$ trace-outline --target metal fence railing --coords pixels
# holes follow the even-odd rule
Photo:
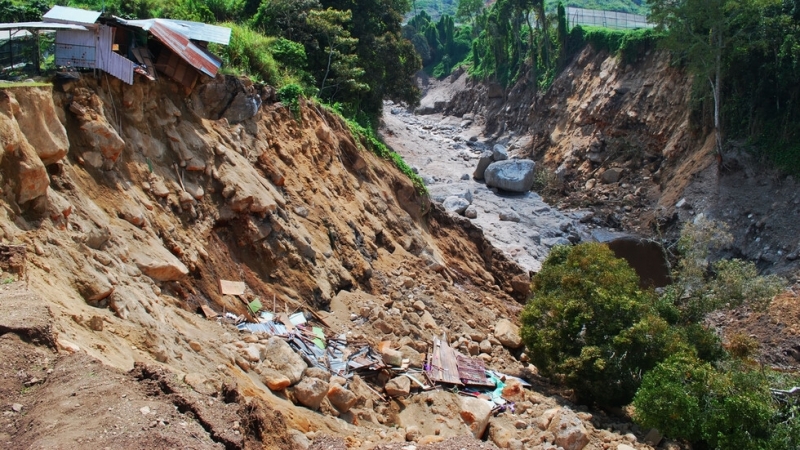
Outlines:
[[[656,25],[647,22],[646,16],[620,12],[584,9],[580,8],[568,7],[566,11],[569,28],[571,28],[577,25],[603,27],[615,29],[625,29],[652,28]]]

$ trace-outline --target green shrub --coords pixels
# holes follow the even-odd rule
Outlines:
[[[302,44],[281,37],[274,40],[270,48],[274,59],[286,66],[301,70],[305,69],[307,63],[307,59],[305,49]]]
[[[391,160],[400,171],[410,179],[417,192],[421,195],[427,194],[427,189],[423,181],[419,175],[413,171],[409,165],[404,161],[400,155],[390,149],[375,133],[371,127],[366,127],[360,124],[355,120],[345,117],[342,112],[342,105],[338,103],[332,106],[325,106],[329,111],[342,118],[345,122],[353,135],[357,138],[356,141],[360,143],[370,151],[382,158]]]
[[[610,53],[619,55],[625,62],[632,62],[644,55],[646,51],[656,48],[658,41],[665,35],[653,29],[620,30],[598,27],[584,27],[577,25],[569,32],[567,51],[571,54],[582,49],[586,44],[590,44],[598,51],[604,50]]]
[[[772,297],[783,289],[784,282],[776,276],[759,276],[754,263],[734,259],[711,262],[712,253],[723,248],[732,242],[732,237],[723,224],[698,216],[694,221],[685,225],[677,245],[679,260],[673,275],[673,283],[666,288],[663,295],[663,302],[672,303],[679,312],[680,320],[683,324],[692,324],[701,322],[708,313],[722,308],[734,308],[743,304],[747,304],[755,309],[764,309]]]
[[[303,88],[295,83],[290,83],[280,88],[277,92],[279,100],[285,104],[292,112],[296,120],[300,121],[301,117],[299,99],[303,94]]]
[[[229,22],[221,25],[232,29],[229,45],[225,46],[214,44],[210,45],[210,51],[222,56],[224,70],[239,75],[247,75],[256,80],[271,84],[279,84],[282,79],[278,67],[272,55],[272,48],[275,38],[266,36],[245,25],[234,24]]]
[[[670,437],[686,439],[694,443],[703,443],[713,449],[766,449],[771,435],[773,417],[778,411],[771,397],[768,378],[760,371],[735,363],[720,369],[687,354],[679,354],[671,357],[646,374],[633,402],[636,420],[642,427],[654,427]]]
[[[522,313],[522,338],[534,363],[544,375],[559,379],[576,392],[581,399],[611,406],[626,405],[632,398],[641,380],[641,374],[653,367],[667,355],[684,347],[680,334],[663,319],[657,315],[652,295],[639,289],[639,278],[624,260],[616,258],[606,245],[596,243],[585,243],[573,247],[555,246],[539,272],[533,279],[532,296]]]

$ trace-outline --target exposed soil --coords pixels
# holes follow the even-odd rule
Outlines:
[[[796,285],[786,293],[777,296],[771,303],[766,311],[754,311],[746,306],[728,312],[711,314],[708,321],[711,325],[719,330],[724,342],[729,343],[730,339],[736,335],[741,334],[754,340],[758,345],[757,356],[760,362],[768,366],[781,370],[796,371],[800,370],[800,297],[797,293],[798,286]]]
[[[792,268],[794,243],[776,245],[770,236],[792,236],[790,231],[770,232],[789,222],[791,179],[769,180],[731,162],[720,172],[704,152],[694,152],[685,123],[681,76],[654,56],[634,68],[620,66],[606,55],[588,53],[579,57],[551,95],[562,103],[533,98],[520,87],[508,94],[491,86],[470,86],[463,77],[436,85],[422,105],[448,115],[417,117],[387,104],[385,136],[426,178],[433,197],[469,191],[479,214],[474,220],[451,214],[420,196],[400,170],[367,151],[339,118],[313,103],[302,102],[300,120],[275,99],[271,88],[228,77],[208,80],[188,95],[171,81],[123,83],[87,77],[52,88],[0,90],[0,137],[2,141],[0,243],[24,245],[25,270],[3,274],[0,289],[0,446],[7,448],[467,448],[554,448],[558,433],[552,417],[565,417],[586,437],[586,449],[608,449],[623,443],[646,450],[645,433],[625,419],[571,404],[570,395],[539,378],[521,348],[505,347],[493,333],[502,318],[516,323],[531,277],[553,243],[589,239],[590,232],[608,229],[641,232],[701,213],[712,214],[735,197],[734,185],[750,183],[754,191],[780,186],[788,203],[742,202],[730,215],[753,225],[743,242],[756,242],[744,255],[760,247],[762,265],[775,256]],[[229,321],[204,318],[201,305],[218,314],[246,314],[246,303],[257,298],[274,312],[308,311],[323,317],[331,333],[347,334],[348,341],[426,351],[434,336],[443,336],[464,354],[477,351],[489,368],[530,379],[534,388],[516,393],[515,408],[487,417],[487,431],[476,440],[467,425],[460,395],[441,389],[392,400],[381,393],[388,374],[348,381],[358,402],[344,414],[325,402],[317,411],[299,405],[293,386],[273,392],[265,384],[262,354],[244,360],[247,349],[265,345],[267,338],[239,332]],[[535,157],[541,165],[562,174],[543,194],[557,202],[552,208],[535,192],[511,199],[467,178],[474,168],[474,149],[497,142],[507,146],[512,157]],[[721,327],[743,327],[758,338],[776,364],[790,365],[798,350],[796,297],[780,297],[768,314],[743,313],[718,320]],[[658,124],[656,133],[641,138],[648,151],[626,160],[612,144],[627,134],[600,119],[630,100],[641,108],[622,125],[636,131]],[[713,205],[703,206],[700,193],[726,171],[733,174]],[[668,71],[665,86],[637,80],[636,70]],[[567,104],[565,118],[554,113],[534,126],[526,120],[554,104]],[[223,295],[220,279],[245,282],[245,295]],[[604,184],[599,180],[609,161],[623,172],[621,181]],[[605,152],[620,156],[596,163],[587,154]],[[515,212],[521,221],[499,221],[499,212]],[[613,104],[609,88],[626,100]],[[674,208],[684,196],[689,207]]]

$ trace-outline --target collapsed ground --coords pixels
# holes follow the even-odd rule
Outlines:
[[[323,400],[319,412],[299,405],[295,388],[269,390],[269,339],[240,333],[233,324],[204,318],[200,306],[219,314],[247,315],[245,304],[258,298],[271,310],[316,312],[328,319],[331,332],[377,347],[380,341],[423,352],[434,337],[444,335],[466,354],[477,348],[488,367],[510,374],[533,376],[519,349],[506,347],[492,336],[500,319],[516,319],[528,284],[511,282],[528,273],[491,246],[479,228],[430,204],[394,166],[370,153],[338,117],[311,103],[303,103],[299,119],[275,99],[271,88],[224,76],[203,85],[187,96],[172,82],[124,84],[88,76],[49,88],[1,89],[3,205],[0,224],[10,257],[2,295],[3,391],[2,441],[5,446],[63,447],[87,444],[123,448],[174,446],[194,448],[288,448],[328,446],[331,439],[350,448],[369,448],[392,441],[436,442],[460,435],[459,448],[492,446],[477,439],[468,445],[473,414],[458,395],[441,390],[391,400],[380,392],[386,379],[345,382],[357,402],[345,413]],[[517,410],[495,416],[483,410],[478,435],[501,445],[516,447],[556,441],[561,420],[595,449],[607,442],[634,442],[645,434],[615,417],[594,416],[541,389],[517,393]],[[247,289],[241,297],[221,294],[219,280],[243,281]],[[314,371],[298,376],[316,384]],[[10,253],[22,247],[22,264]]]
[[[485,232],[466,218],[447,214],[417,194],[405,175],[367,151],[339,118],[313,103],[303,103],[300,120],[276,100],[270,88],[224,77],[202,85],[187,97],[171,82],[123,84],[88,77],[53,87],[0,90],[3,206],[0,219],[4,244],[25,244],[26,273],[9,269],[2,295],[3,397],[0,442],[50,448],[87,443],[124,448],[151,446],[251,448],[372,448],[381,443],[415,441],[415,445],[461,435],[456,448],[505,447],[545,448],[557,442],[561,422],[585,448],[647,448],[645,433],[622,419],[569,404],[569,396],[537,378],[519,349],[510,349],[492,337],[501,318],[516,319],[526,292],[528,271],[491,243]],[[720,208],[739,175],[766,191],[773,179],[745,169],[718,180],[713,164],[686,133],[681,78],[654,55],[629,69],[605,54],[583,53],[544,99],[476,84],[441,106],[449,116],[486,126],[480,139],[507,144],[513,156],[533,156],[558,175],[554,190],[567,202],[587,197],[598,208],[586,223],[645,233],[650,225]],[[487,418],[487,443],[471,439],[462,398],[442,390],[383,400],[380,382],[346,384],[358,400],[346,414],[329,405],[316,412],[298,405],[293,388],[273,392],[266,386],[269,358],[257,350],[271,344],[269,339],[240,333],[232,324],[205,319],[197,309],[204,305],[219,314],[247,315],[245,303],[257,299],[273,310],[319,312],[336,332],[377,347],[381,340],[419,352],[442,333],[466,354],[474,348],[490,368],[534,380],[534,388],[515,400],[518,409]],[[788,338],[781,342],[781,364],[790,364],[797,341],[796,299],[791,295],[772,312],[722,319],[730,328],[739,320],[753,320],[753,333],[765,332],[771,322]],[[782,227],[781,203],[769,215],[755,196],[745,217],[764,218],[748,234],[733,230],[741,243],[762,236],[762,256],[778,255],[773,240],[792,231]],[[605,136],[641,139],[654,154],[628,160],[604,156],[621,154]],[[219,279],[244,281],[247,288],[242,298],[220,294]],[[717,204],[700,196],[704,183],[720,187]],[[621,168],[618,181],[603,184],[601,170]],[[567,107],[540,116],[548,98]],[[789,247],[774,267],[792,267]],[[620,130],[611,127],[622,110],[627,118]],[[629,132],[658,124],[655,135]],[[649,176],[638,171],[647,160]]]

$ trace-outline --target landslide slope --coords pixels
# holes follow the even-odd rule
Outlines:
[[[302,98],[298,116],[276,100],[272,89],[232,77],[219,77],[189,92],[166,79],[127,86],[112,79],[86,77],[54,86],[0,89],[0,138],[2,142],[0,238],[4,244],[26,245],[27,270],[19,278],[31,309],[8,293],[1,302],[15,312],[0,328],[4,354],[29,354],[29,358],[7,360],[8,381],[3,400],[23,404],[38,422],[27,422],[15,414],[6,420],[0,439],[44,447],[80,445],[81,441],[135,448],[140,426],[164,426],[188,420],[184,417],[136,411],[157,396],[162,403],[149,405],[156,411],[173,408],[198,420],[202,427],[162,438],[152,437],[151,445],[240,448],[251,445],[290,449],[288,430],[353,434],[347,423],[294,406],[286,399],[272,395],[242,360],[236,328],[205,319],[197,309],[203,305],[218,313],[245,314],[245,303],[258,297],[269,310],[321,312],[338,332],[375,345],[381,340],[420,345],[445,332],[466,350],[468,332],[486,337],[500,317],[516,318],[522,293],[513,291],[510,280],[523,271],[490,246],[478,229],[431,206],[393,164],[372,154],[339,117]],[[199,391],[236,392],[247,401],[225,413],[194,399],[175,375],[201,374]],[[134,403],[118,411],[94,397],[47,410],[46,403],[103,385],[98,395],[115,404],[114,385]],[[523,367],[499,344],[486,360],[495,367],[518,373]],[[361,415],[376,426],[390,418],[383,404],[369,402]],[[245,281],[247,292],[240,298],[220,293],[219,280]],[[38,432],[49,420],[64,424],[56,432],[65,440],[55,445]],[[87,427],[70,409],[88,405],[97,422]],[[28,320],[42,321],[44,340],[31,341]],[[350,322],[351,312],[371,319],[361,326]],[[203,431],[208,434],[191,446],[186,439]],[[143,420],[126,420],[132,413]],[[123,437],[110,440],[111,431]]]

